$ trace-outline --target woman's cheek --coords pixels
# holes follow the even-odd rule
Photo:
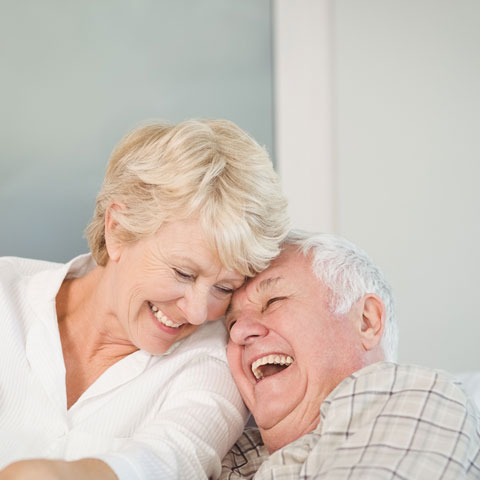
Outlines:
[[[209,303],[209,311],[208,320],[216,320],[224,314],[228,306],[230,301],[230,297],[223,299],[213,298]]]

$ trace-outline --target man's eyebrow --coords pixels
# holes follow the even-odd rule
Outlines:
[[[269,288],[271,288],[283,280],[284,280],[283,277],[279,276],[280,277],[276,277],[268,278],[263,280],[257,285],[256,289],[257,293],[262,294],[266,292]],[[232,305],[231,301],[227,308],[224,315],[225,320],[227,320],[227,317],[232,314],[234,310]]]
[[[283,277],[278,276],[280,277],[274,277],[265,279],[261,281],[258,285],[256,289],[258,293],[263,293],[270,288],[274,287],[275,285],[283,280]]]

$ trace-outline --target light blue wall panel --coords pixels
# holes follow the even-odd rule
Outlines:
[[[114,144],[129,130],[146,119],[162,119],[174,122],[193,117],[224,117],[237,123],[271,151],[273,146],[271,36],[271,5],[269,0],[170,0],[32,1],[2,0],[0,7],[0,255],[13,255],[64,261],[88,249],[82,233],[93,212],[95,197],[100,185],[108,158]]]

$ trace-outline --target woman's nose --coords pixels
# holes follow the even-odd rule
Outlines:
[[[268,334],[268,329],[264,324],[260,322],[257,315],[253,312],[241,312],[237,317],[236,321],[233,324],[230,329],[230,337],[231,341],[239,345],[249,345],[262,338]]]
[[[192,288],[188,289],[180,300],[178,304],[184,315],[186,320],[191,324],[196,325],[201,325],[208,319],[208,292],[204,292],[203,289],[196,288],[192,286]]]

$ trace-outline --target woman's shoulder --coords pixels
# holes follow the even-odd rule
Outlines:
[[[24,298],[27,294],[33,281],[37,279],[38,287],[41,292],[46,288],[47,281],[50,276],[49,272],[58,271],[62,264],[53,262],[33,259],[9,256],[10,257],[0,257],[0,295],[7,299],[20,298]]]
[[[11,256],[9,257],[0,257],[0,318],[2,326],[2,331],[5,332],[8,325],[18,328],[25,323],[22,321],[33,320],[31,306],[31,285],[32,281],[50,269],[54,268],[55,263]],[[38,283],[39,291],[43,291],[46,287],[46,283],[43,279],[39,279]]]
[[[92,259],[90,254],[81,254],[66,263],[52,261],[10,256],[0,257],[0,283],[7,284],[20,284],[32,281],[42,289],[53,280],[57,284],[59,278],[62,282],[65,275],[78,276],[83,275],[90,270],[96,265]]]
[[[28,277],[45,270],[58,268],[61,264],[54,262],[20,257],[8,256],[0,257],[0,278],[10,277],[11,278],[19,278]]]
[[[202,355],[216,358],[222,361],[226,361],[226,347],[228,336],[225,328],[221,320],[208,322],[203,325],[191,335],[180,342],[180,343],[175,349],[175,353],[182,355],[190,355],[195,354],[195,356]]]

